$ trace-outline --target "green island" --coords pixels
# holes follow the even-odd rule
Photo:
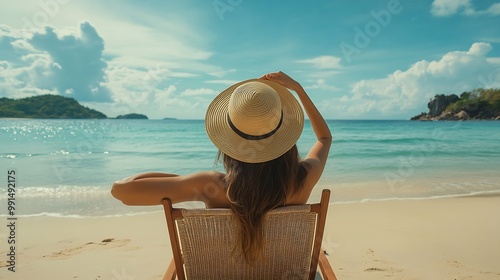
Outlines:
[[[79,102],[72,98],[56,95],[47,94],[47,95],[34,96],[18,99],[0,98],[0,118],[24,118],[47,119],[109,119],[106,115],[99,111],[82,106]],[[131,113],[132,114],[119,115],[114,119],[149,119],[146,115]]]
[[[148,119],[148,117],[146,115],[134,113],[129,114],[121,115],[120,115],[115,118],[117,119]]]
[[[429,112],[423,112],[420,114],[411,118],[411,120],[421,120],[425,121],[442,120],[500,120],[500,89],[474,89],[474,90],[462,93],[460,97],[455,94],[448,95],[440,94],[437,95],[429,101],[428,106]]]
[[[64,119],[107,119],[106,115],[98,111],[80,105],[75,99],[56,95],[46,94],[48,95],[42,95],[18,99],[0,98],[0,118],[31,118]]]

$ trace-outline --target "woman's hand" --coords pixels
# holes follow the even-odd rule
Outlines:
[[[296,91],[296,92],[302,89],[302,87],[299,83],[283,72],[279,71],[280,72],[269,73],[264,75],[259,79],[264,79],[272,81],[277,83],[289,89]]]

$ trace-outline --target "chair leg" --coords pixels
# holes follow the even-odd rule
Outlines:
[[[176,279],[176,275],[175,264],[174,260],[172,259],[162,279],[163,280],[174,280]]]
[[[324,280],[337,280],[337,279],[331,266],[323,250],[321,250],[319,255],[319,259],[318,261],[320,269],[322,275]]]

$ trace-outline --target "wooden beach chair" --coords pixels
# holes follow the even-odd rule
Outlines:
[[[250,279],[315,279],[318,263],[323,279],[337,279],[321,247],[330,194],[330,190],[323,190],[320,203],[314,204],[287,206],[275,209],[269,212],[264,223],[264,258],[251,265],[245,263],[242,257],[237,257],[232,253],[236,236],[236,225],[230,209],[187,209],[173,208],[170,200],[166,198],[162,200],[173,253],[173,258],[162,280],[170,279],[235,279],[239,280]]]

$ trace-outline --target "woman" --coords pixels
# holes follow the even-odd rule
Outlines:
[[[264,74],[260,79],[249,80],[233,85],[218,95],[212,102],[207,111],[205,122],[207,133],[212,142],[219,148],[219,158],[224,164],[226,174],[213,171],[206,171],[183,176],[161,173],[148,173],[136,175],[114,183],[111,194],[127,205],[160,205],[162,198],[169,197],[173,203],[188,201],[203,201],[208,208],[223,207],[232,209],[239,223],[239,244],[246,260],[250,262],[258,258],[262,244],[261,223],[266,212],[276,207],[293,204],[305,204],[322,173],[327,160],[332,138],[330,131],[325,121],[300,84],[282,72]],[[296,92],[310,121],[317,140],[304,159],[300,159],[295,145],[302,131],[304,118],[301,106],[287,88]]]

